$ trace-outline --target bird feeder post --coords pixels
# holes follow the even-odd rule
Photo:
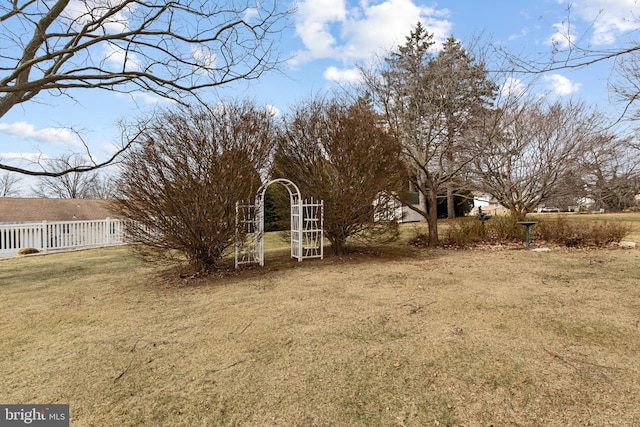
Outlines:
[[[526,249],[530,249],[530,227],[536,224],[538,222],[532,221],[519,221],[518,224],[520,224],[526,227],[526,240],[525,247]]]

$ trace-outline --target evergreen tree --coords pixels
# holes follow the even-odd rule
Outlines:
[[[429,242],[431,246],[438,246],[437,213],[438,197],[446,187],[452,203],[449,210],[452,216],[455,209],[452,188],[462,188],[461,173],[473,159],[473,152],[465,143],[473,129],[476,118],[492,100],[497,87],[488,79],[488,73],[482,63],[476,60],[451,36],[437,55],[433,54],[434,38],[419,22],[403,44],[386,58],[379,79],[369,79],[370,89],[384,110],[391,129],[400,139],[405,160],[419,193],[420,205],[416,210],[426,218],[429,226]]]

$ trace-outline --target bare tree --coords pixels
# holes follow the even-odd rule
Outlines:
[[[284,133],[279,142],[274,162],[274,176],[288,178],[295,182],[304,194],[324,201],[324,230],[334,253],[340,255],[347,251],[347,238],[376,229],[382,234],[383,227],[397,227],[397,222],[376,222],[376,217],[384,216],[383,212],[406,185],[405,169],[400,159],[400,147],[394,135],[384,126],[384,122],[363,99],[351,103],[339,98],[327,99],[317,97],[311,100],[299,103],[290,115],[285,118]]]
[[[15,197],[20,195],[20,191],[18,187],[21,182],[21,180],[18,175],[10,172],[6,172],[0,176],[0,197]]]
[[[140,130],[143,142],[126,154],[121,165],[122,171],[117,183],[120,195],[114,207],[119,214],[133,220],[128,231],[132,239],[140,244],[135,248],[144,254],[181,262],[186,259],[196,271],[208,272],[218,267],[221,259],[227,249],[234,244],[236,233],[236,202],[253,198],[261,183],[261,175],[265,175],[275,139],[275,127],[272,113],[267,108],[261,109],[246,101],[229,103],[209,109],[205,107],[183,107],[165,111],[150,122],[144,121]]]
[[[72,97],[74,89],[102,89],[126,94],[144,90],[183,104],[187,95],[198,97],[199,91],[245,79],[255,79],[278,65],[280,61],[275,50],[275,42],[289,11],[281,9],[276,0],[255,2],[246,0],[206,1],[172,1],[146,2],[139,0],[106,1],[98,0],[60,0],[50,1],[15,0],[0,3],[0,118],[17,105],[35,100],[43,92]],[[91,162],[62,171],[33,170],[0,163],[0,169],[36,176],[57,176],[65,173],[90,171],[110,163],[130,146],[130,140],[109,159],[100,163]]]
[[[109,174],[103,173],[99,173],[91,189],[91,198],[96,199],[104,199],[102,200],[114,199],[118,196],[119,190],[117,185],[117,181],[115,177]]]
[[[582,178],[586,195],[594,200],[597,206],[608,210],[621,211],[635,205],[635,196],[640,193],[640,152],[631,143],[631,138],[619,138],[604,132],[590,147],[581,160],[583,174]]]
[[[70,172],[62,175],[38,177],[38,185],[31,190],[35,196],[46,198],[62,198],[81,199],[94,198],[95,188],[100,177],[96,171],[89,172]],[[86,163],[86,161],[82,156],[65,154],[57,159],[53,159],[48,162],[47,168],[53,172],[58,172],[72,170],[77,167]]]
[[[532,100],[521,100],[510,100],[487,116],[487,133],[484,138],[478,140],[478,154],[475,158],[474,164],[475,174],[482,190],[492,195],[518,219],[522,219],[537,206],[550,198],[558,196],[567,175],[576,171],[580,166],[580,160],[587,150],[595,144],[601,129],[600,117],[595,113],[588,110],[583,103],[570,102],[563,104],[558,102],[550,104],[544,99]]]

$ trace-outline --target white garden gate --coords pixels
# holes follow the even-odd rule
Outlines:
[[[266,190],[271,184],[276,183],[283,185],[289,192],[291,209],[290,217],[291,223],[291,257],[299,261],[310,258],[323,258],[323,222],[324,208],[323,201],[302,200],[298,187],[289,180],[281,178],[272,180],[261,186],[257,193],[254,204],[248,204],[236,203],[236,226],[235,257],[235,267],[244,264],[258,263],[264,267],[264,198]]]

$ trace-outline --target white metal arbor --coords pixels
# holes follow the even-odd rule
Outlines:
[[[290,197],[291,213],[291,257],[301,261],[308,258],[323,258],[323,224],[324,208],[323,201],[302,200],[298,187],[290,180],[279,178],[270,181],[260,187],[256,195],[254,204],[248,204],[236,203],[236,226],[235,257],[235,268],[242,264],[259,263],[262,267],[264,263],[264,198],[266,190],[271,184],[276,183],[283,185],[288,191]],[[242,236],[246,236],[243,240]]]

